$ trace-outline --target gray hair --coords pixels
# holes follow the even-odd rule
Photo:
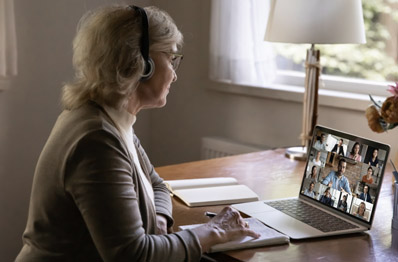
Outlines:
[[[100,8],[85,14],[79,22],[76,36],[73,42],[73,64],[75,71],[75,78],[73,82],[65,84],[63,88],[62,103],[65,109],[77,108],[89,100],[118,109],[125,105],[129,97],[137,87],[145,68],[145,63],[140,52],[140,43],[142,27],[141,16],[132,9],[125,6],[114,5]],[[146,7],[145,10],[147,14],[149,23],[149,33],[150,51],[170,51],[170,46],[177,45],[178,50],[182,48],[183,37],[171,17],[165,12],[155,7]]]

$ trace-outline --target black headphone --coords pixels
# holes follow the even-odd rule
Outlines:
[[[148,20],[146,12],[143,8],[136,6],[131,5],[129,7],[140,14],[142,23],[142,34],[140,42],[140,51],[143,58],[145,62],[145,69],[143,75],[142,75],[140,80],[143,81],[147,80],[152,77],[153,74],[155,70],[155,65],[153,61],[149,56],[149,43],[148,24]]]

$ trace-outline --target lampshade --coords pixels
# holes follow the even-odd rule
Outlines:
[[[366,43],[361,0],[271,0],[271,7],[265,36],[264,40],[273,42],[296,43],[325,44]]]

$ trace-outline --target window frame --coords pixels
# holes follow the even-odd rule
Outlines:
[[[374,81],[363,79],[329,75],[320,75],[319,89],[334,91],[353,93],[376,96],[387,96],[388,94],[387,90],[389,85],[394,84],[391,82],[386,82]],[[298,86],[303,84],[305,77],[305,73],[296,71],[286,70],[277,70],[277,73],[275,83],[280,84]]]
[[[371,103],[369,96],[370,94],[377,101],[384,101],[389,95],[387,91],[388,82],[378,82],[361,79],[349,78],[326,75],[321,75],[320,84],[318,94],[319,97],[318,102],[319,106],[331,107],[364,112]],[[257,86],[237,84],[222,80],[212,79],[208,89],[225,93],[262,98],[267,98],[286,101],[302,103],[304,95],[304,72],[299,72],[282,70],[278,70],[276,74],[276,80],[265,86]]]

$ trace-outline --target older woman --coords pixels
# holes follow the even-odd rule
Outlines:
[[[74,53],[73,60],[76,73],[75,81],[64,86],[62,100],[65,109],[58,118],[39,159],[34,176],[28,221],[23,237],[24,245],[16,261],[199,261],[202,252],[208,250],[210,246],[245,236],[259,237],[244,222],[236,210],[225,208],[207,224],[194,229],[171,233],[173,221],[170,196],[162,180],[155,171],[132,129],[137,114],[141,109],[164,107],[171,84],[177,79],[176,70],[181,58],[182,36],[173,21],[165,12],[153,7],[142,9],[137,7],[113,6],[99,9],[84,16],[81,21],[74,42]]]

